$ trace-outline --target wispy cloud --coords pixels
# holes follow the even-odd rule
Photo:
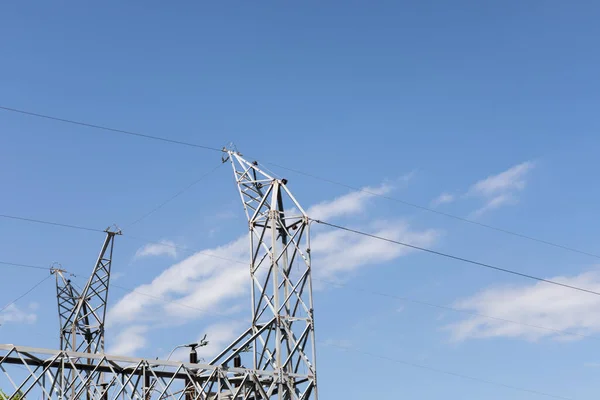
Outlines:
[[[311,207],[307,210],[307,214],[312,218],[317,219],[328,219],[346,215],[361,213],[365,210],[368,201],[377,195],[383,195],[388,193],[394,188],[387,184],[383,184],[377,187],[365,187],[360,191],[354,191],[345,195],[341,196],[329,201],[322,202]]]
[[[438,196],[438,197],[431,201],[431,206],[434,207],[441,206],[439,205],[450,203],[454,201],[456,197],[452,194],[448,193],[442,193],[442,194]]]
[[[126,328],[119,333],[115,339],[115,344],[109,348],[108,353],[118,355],[125,355],[130,356],[135,354],[135,352],[145,347],[147,343],[146,333],[148,332],[148,327],[144,325],[135,325]]]
[[[245,311],[250,287],[248,268],[242,261],[248,259],[248,237],[244,235],[224,245],[196,253],[169,267],[150,282],[139,286],[119,300],[109,311],[106,322],[112,326],[140,326],[158,329],[166,324],[185,324],[202,319],[208,315],[221,317],[225,314],[232,318],[237,318],[240,303]],[[410,250],[400,246],[354,235],[348,232],[334,231],[320,227],[314,232],[311,251],[313,261],[315,274],[334,278],[346,276],[347,272],[395,259],[407,254]],[[366,212],[373,204],[373,195],[360,190],[308,208],[309,215],[324,219],[338,218]],[[418,245],[433,245],[439,233],[434,230],[415,230],[403,221],[377,221],[368,225],[359,227],[384,236]],[[392,189],[389,184],[367,189],[374,193],[387,193]],[[212,334],[226,337],[241,333],[236,330],[232,334],[220,332]],[[120,349],[132,351],[124,345]],[[241,264],[229,260],[242,260]],[[214,339],[209,333],[209,341]]]
[[[389,261],[414,251],[410,248],[364,236],[358,236],[351,232],[335,230],[317,234],[312,241],[312,252],[315,264],[320,266],[315,271],[317,277],[321,276],[330,277],[339,273],[351,271],[366,265],[372,265]],[[421,231],[412,230],[409,225],[401,221],[380,221],[374,226],[379,225],[379,229],[372,231],[376,235],[418,246],[431,246],[439,236],[439,232],[432,229]]]
[[[12,304],[7,307],[0,314],[0,324],[17,323],[21,323],[32,324],[36,322],[37,318],[37,314],[32,311],[37,310],[37,303],[32,303],[29,307],[30,312],[23,310],[16,305]]]
[[[494,196],[500,193],[504,193],[517,190],[516,191],[524,189],[526,185],[525,175],[534,167],[534,162],[528,161],[512,167],[505,171],[496,175],[492,175],[475,183],[471,188],[469,192],[486,196]]]
[[[167,255],[173,258],[177,258],[177,250],[176,245],[173,241],[167,240],[162,240],[158,243],[149,243],[138,249],[135,255],[136,260],[138,258],[153,256],[158,256]]]
[[[516,287],[498,287],[485,290],[471,297],[455,302],[454,307],[466,310],[483,315],[492,315],[498,319],[492,319],[481,316],[471,316],[446,327],[450,332],[453,339],[459,341],[476,338],[508,337],[535,340],[545,337],[561,340],[574,340],[581,339],[583,335],[588,335],[600,332],[600,318],[597,311],[600,306],[600,297],[562,287],[540,282],[536,284]],[[566,284],[585,288],[600,292],[600,273],[595,271],[571,277],[555,277],[550,279]],[[522,324],[513,323],[505,320],[517,321]],[[566,331],[574,334],[567,334],[557,331]],[[536,327],[543,327],[552,329],[541,329]]]
[[[475,197],[483,200],[484,204],[469,215],[470,219],[479,217],[485,213],[506,205],[512,205],[518,202],[517,193],[525,189],[527,185],[526,177],[529,171],[535,167],[535,163],[531,161],[527,161],[512,167],[507,170],[495,175],[491,175],[484,179],[478,181],[469,188],[465,193],[457,195],[445,192],[441,194],[430,202],[430,206],[435,207],[453,202],[461,198]]]
[[[485,204],[471,214],[471,217],[476,218],[487,212],[505,205],[515,204],[518,202],[517,193],[525,188],[527,183],[526,176],[535,165],[532,161],[527,161],[512,167],[507,170],[496,175],[492,175],[475,183],[468,191],[467,195],[480,197],[485,199]]]
[[[132,320],[154,321],[186,315],[196,317],[216,306],[220,301],[246,294],[247,282],[240,283],[236,276],[248,270],[242,265],[234,263],[228,260],[243,260],[247,258],[247,237],[242,237],[226,245],[213,249],[209,249],[194,254],[168,268],[155,278],[150,283],[139,286],[120,300],[109,310],[108,323],[125,323]],[[201,293],[196,289],[200,286],[206,290]],[[210,299],[210,304],[202,301]]]
[[[471,217],[475,218],[480,216],[487,212],[498,208],[504,205],[508,205],[515,204],[518,202],[517,198],[510,194],[500,194],[488,200],[484,206],[478,209],[471,214]]]

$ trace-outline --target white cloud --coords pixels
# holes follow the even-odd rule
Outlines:
[[[0,314],[0,325],[10,323],[21,323],[32,324],[36,322],[37,318],[37,314],[30,312],[25,311],[20,308],[15,304],[11,304],[4,309]],[[37,310],[37,303],[32,303],[29,308],[32,310]]]
[[[521,190],[525,188],[526,184],[525,177],[526,173],[534,167],[534,162],[528,161],[514,166],[507,170],[496,175],[492,175],[476,183],[471,187],[470,192],[480,194],[486,196],[492,196],[499,193],[503,193],[514,190]]]
[[[518,200],[516,193],[525,189],[527,183],[525,178],[527,174],[535,165],[532,161],[527,161],[512,167],[505,171],[496,175],[491,175],[484,179],[477,182],[468,190],[467,195],[472,196],[477,196],[485,199],[485,204],[471,214],[472,218],[478,217],[487,212],[498,208],[505,205],[517,204]]]
[[[446,193],[442,193],[442,194],[432,201],[431,204],[432,207],[436,207],[440,205],[450,203],[454,201],[456,197],[452,194]]]
[[[338,273],[352,271],[360,267],[389,261],[414,251],[414,249],[364,236],[360,236],[348,231],[333,230],[317,234],[312,240],[312,248],[311,253],[314,258],[313,264],[320,266],[312,270],[317,277],[330,277]],[[439,232],[435,230],[413,231],[405,222],[389,222],[385,221],[374,225],[386,225],[373,232],[374,235],[380,236],[418,246],[431,246],[439,236]]]
[[[158,243],[150,243],[137,250],[134,258],[140,258],[150,256],[156,256],[167,255],[173,258],[177,258],[177,250],[176,245],[173,241],[167,240],[162,240]]]
[[[247,272],[247,268],[240,264],[233,263],[227,259],[242,260],[247,258],[247,236],[218,248],[197,253],[175,264],[164,271],[150,283],[142,285],[122,298],[115,306],[110,309],[107,319],[109,324],[124,323],[133,319],[148,321],[154,321],[183,315],[187,315],[196,317],[215,306],[222,300],[244,294],[248,285],[249,277],[242,285],[237,278],[241,271]],[[197,287],[201,287],[205,290],[201,294]],[[210,299],[210,305],[202,301]]]
[[[157,329],[168,326],[187,324],[215,314],[241,320],[249,316],[248,301],[251,283],[247,264],[234,262],[230,260],[249,260],[248,236],[244,235],[222,246],[198,252],[167,268],[150,282],[139,286],[119,300],[108,312],[107,324],[113,326],[142,326],[149,329]],[[394,244],[359,236],[347,232],[328,230],[322,226],[316,229],[312,239],[313,270],[315,275],[333,277],[370,265],[392,260],[407,254],[410,249]],[[357,191],[317,205],[308,209],[311,216],[326,219],[357,214],[368,210],[373,194]],[[378,221],[368,226],[358,227],[389,238],[427,247],[435,242],[438,232],[434,230],[414,230],[404,222]],[[208,352],[227,344],[242,331],[246,323],[238,325],[229,323],[212,326],[206,329],[212,344],[201,352]],[[377,187],[364,189],[381,195],[392,190],[387,184]],[[118,350],[135,351],[139,346],[131,350],[124,343]]]
[[[454,307],[470,311],[482,315],[491,315],[500,319],[493,319],[480,316],[471,316],[446,327],[451,333],[453,339],[459,341],[474,338],[508,337],[535,340],[545,337],[561,340],[574,340],[583,339],[582,335],[588,335],[600,332],[600,316],[597,311],[600,306],[600,296],[540,282],[536,284],[516,287],[498,287],[485,290],[469,298],[458,301]],[[556,277],[551,280],[600,292],[600,273],[595,271],[571,277]],[[573,334],[567,334],[557,331],[566,331]],[[520,323],[504,321],[502,319],[515,321]]]
[[[391,185],[384,184],[377,187],[365,187],[360,191],[355,191],[336,198],[330,201],[325,201],[311,207],[307,210],[307,214],[312,218],[317,219],[329,219],[345,215],[360,213],[365,210],[368,201],[375,196],[389,193],[393,189]]]
[[[535,167],[535,163],[531,161],[526,161],[496,175],[491,175],[484,179],[480,180],[471,186],[464,194],[459,196],[445,192],[441,194],[430,202],[431,207],[435,207],[456,201],[459,197],[476,197],[482,199],[485,204],[470,214],[469,218],[476,218],[488,212],[506,205],[515,205],[518,201],[517,193],[525,189],[527,185],[526,177],[529,171]]]
[[[478,209],[471,214],[471,217],[478,217],[484,214],[485,212],[494,210],[504,205],[516,204],[518,201],[513,195],[507,194],[500,194],[488,200],[484,206]]]
[[[135,352],[145,347],[147,343],[146,334],[148,331],[148,327],[143,325],[134,325],[122,330],[115,339],[115,344],[109,348],[108,353],[113,355],[130,356],[135,354]]]

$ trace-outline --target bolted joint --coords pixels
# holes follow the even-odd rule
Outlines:
[[[270,211],[269,209],[269,218],[272,219],[277,219],[279,216],[279,211],[275,209],[271,209]]]

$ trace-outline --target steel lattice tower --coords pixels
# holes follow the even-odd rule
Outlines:
[[[289,190],[285,179],[276,179],[259,168],[256,162],[248,162],[238,152],[227,151],[248,221],[250,249],[250,267],[252,306],[252,327],[213,362],[222,362],[241,357],[251,346],[253,358],[251,364],[253,369],[275,372],[276,379],[266,390],[267,398],[276,393],[278,399],[317,399],[316,358],[310,253],[309,218]],[[230,349],[235,351],[226,357]]]
[[[114,239],[121,231],[111,231],[107,229],[105,238],[99,255],[91,275],[81,293],[74,287],[71,281],[64,276],[64,271],[57,269],[52,270],[56,275],[58,307],[60,326],[60,350],[93,353],[104,353],[104,326],[114,243]]]
[[[126,399],[149,400],[153,398],[180,400],[318,400],[315,358],[315,342],[310,253],[310,219],[288,189],[286,180],[272,177],[253,163],[247,161],[237,152],[225,150],[232,165],[238,189],[247,218],[249,231],[252,320],[247,330],[208,364],[141,359],[104,354],[104,322],[114,239],[119,232],[108,231],[92,275],[80,294],[62,272],[56,268],[59,311],[61,322],[61,350],[55,350],[0,344],[0,370],[12,387],[8,395],[61,400],[121,400]],[[8,366],[22,367],[11,372]],[[23,374],[24,367],[29,373]]]

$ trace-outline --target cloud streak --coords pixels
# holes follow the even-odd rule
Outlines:
[[[148,332],[148,327],[144,325],[134,325],[126,328],[118,334],[115,340],[115,344],[109,348],[108,353],[111,354],[131,356],[135,354],[135,352],[145,347],[147,343],[146,333]]]
[[[512,287],[495,287],[484,290],[468,298],[456,302],[453,307],[484,315],[492,315],[501,319],[493,319],[480,316],[472,316],[445,327],[451,334],[453,340],[458,341],[499,337],[516,338],[532,341],[547,337],[557,340],[579,340],[585,336],[600,332],[600,318],[597,311],[600,306],[600,297],[540,282],[532,285]],[[585,288],[596,291],[600,291],[600,272],[594,271],[570,277],[560,276],[549,279],[562,283]],[[525,325],[500,320],[505,319],[516,321]],[[567,331],[574,334],[567,334],[556,331]],[[539,329],[534,326],[550,328],[551,329]]]
[[[240,309],[245,311],[250,289],[250,280],[247,264],[228,260],[248,260],[248,236],[244,235],[222,246],[196,253],[170,266],[148,283],[139,286],[119,300],[109,311],[106,322],[112,326],[127,326],[132,325],[138,329],[134,335],[142,329],[157,329],[161,327],[185,324],[204,318],[208,315],[242,320],[238,313]],[[327,230],[323,227],[318,227],[313,234],[311,251],[315,276],[332,278],[364,267],[394,260],[409,253],[410,249],[370,238],[353,235],[349,232]],[[372,205],[373,194],[355,191],[308,208],[308,212],[313,218],[330,219],[345,217],[367,212]],[[421,246],[430,246],[437,240],[438,232],[434,230],[415,230],[403,221],[382,221],[360,227],[395,240],[400,240]],[[239,330],[236,325],[235,332],[223,331],[225,325],[212,326],[215,332],[209,334],[209,340],[215,340],[216,336],[229,338]],[[124,351],[135,351],[146,345],[143,341],[136,345],[125,343],[123,337],[114,348]],[[394,188],[388,185],[364,188],[369,192],[380,194],[388,193]],[[225,343],[216,342],[220,346]]]
[[[485,199],[485,204],[471,214],[471,217],[476,218],[491,210],[497,209],[505,205],[513,205],[518,202],[517,193],[525,189],[527,182],[525,178],[529,171],[534,168],[535,164],[531,161],[527,161],[512,167],[507,170],[496,175],[492,175],[475,183],[471,187],[467,193],[468,196],[477,196]]]
[[[441,195],[436,198],[431,202],[431,206],[433,207],[437,207],[443,204],[451,203],[452,202],[456,199],[455,195],[448,193],[442,193]]]
[[[489,176],[472,184],[465,193],[459,196],[444,192],[431,201],[430,205],[435,208],[441,205],[451,203],[462,197],[463,198],[475,197],[483,200],[484,204],[470,214],[469,218],[477,218],[488,212],[507,205],[513,205],[518,203],[518,198],[517,194],[525,189],[527,185],[526,177],[531,170],[535,167],[535,163],[531,161],[526,161],[498,174]]]
[[[153,256],[160,256],[167,255],[173,258],[177,258],[177,250],[176,245],[173,241],[167,240],[162,240],[158,243],[151,243],[147,244],[136,251],[135,256],[136,259]]]
[[[15,304],[11,304],[4,309],[0,314],[0,325],[11,323],[19,323],[32,324],[36,322],[37,318],[37,314],[33,312],[24,311]],[[33,303],[29,307],[32,311],[38,307]]]

